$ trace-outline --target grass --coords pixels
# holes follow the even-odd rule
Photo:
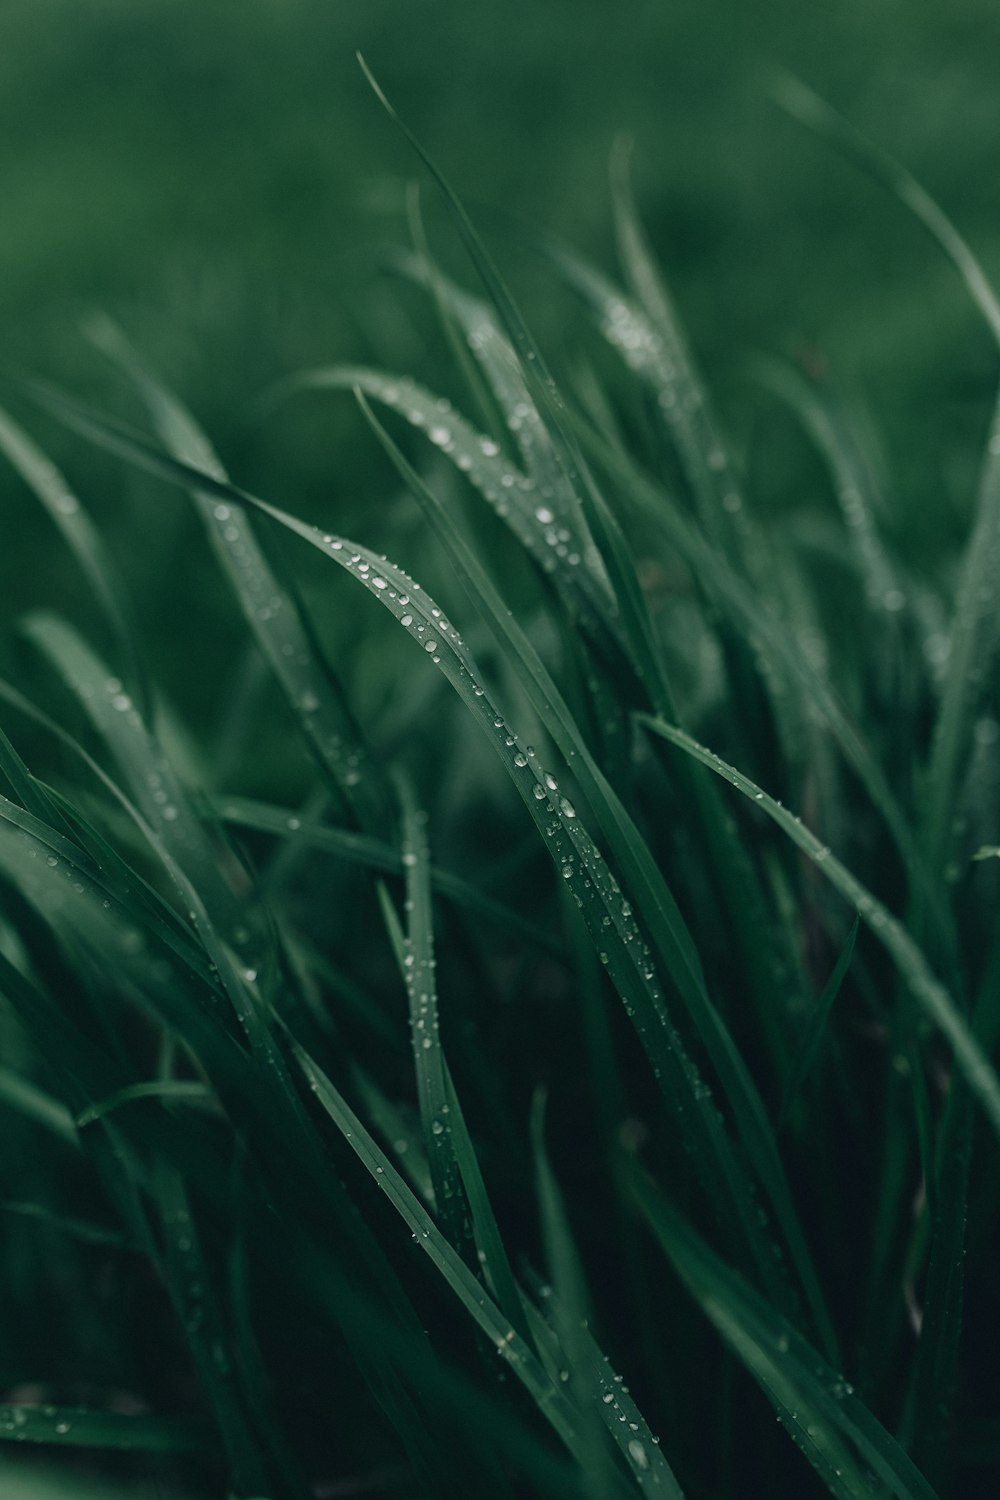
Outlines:
[[[335,1495],[562,1497],[977,1496],[1000,1469],[993,1270],[1000,1124],[997,881],[995,642],[997,442],[987,435],[980,488],[962,555],[917,557],[906,547],[906,499],[882,481],[867,425],[832,381],[774,361],[754,366],[750,400],[796,424],[822,479],[814,513],[775,506],[716,414],[618,168],[614,206],[623,285],[562,247],[545,247],[551,283],[576,298],[570,357],[549,361],[448,180],[417,144],[451,209],[478,291],[433,264],[414,203],[414,256],[400,265],[456,355],[447,398],[395,371],[341,364],[280,379],[254,410],[257,424],[283,423],[295,404],[356,401],[385,464],[370,499],[376,536],[386,494],[398,516],[395,558],[298,515],[294,495],[256,496],[238,452],[227,469],[193,417],[110,322],[90,331],[115,371],[128,421],[36,380],[29,415],[0,417],[0,450],[54,523],[93,595],[89,629],[45,599],[19,625],[24,671],[2,684],[0,837],[6,1343],[0,1438],[22,1443],[24,1495],[55,1500],[94,1480],[105,1493],[282,1500]],[[246,641],[240,666],[215,685],[217,726],[181,722],[150,672],[127,589],[87,509],[38,446],[39,406],[90,446],[105,449],[151,509],[191,503]],[[993,293],[970,248],[903,170],[859,144],[810,96],[783,85],[791,106],[874,168],[948,253],[992,328]],[[172,580],[177,611],[199,608],[179,570]],[[324,642],[328,600],[348,620]],[[276,724],[282,755],[258,754]]]

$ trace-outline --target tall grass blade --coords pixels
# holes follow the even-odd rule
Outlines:
[[[995,1131],[1000,1135],[1000,1079],[949,994],[934,974],[923,953],[906,930],[864,886],[795,816],[759,788],[755,783],[679,729],[644,716],[646,726],[729,781],[742,794],[756,803],[792,840],[851,905],[892,958],[900,974],[916,1000],[947,1039],[966,1082],[977,1097]]]
[[[351,714],[341,688],[318,647],[308,621],[294,597],[280,581],[241,507],[223,504],[202,488],[191,493],[216,555],[233,588],[251,632],[280,687],[317,762],[335,791],[342,795],[366,831],[385,833],[390,827],[391,794]],[[174,455],[214,478],[225,481],[225,471],[209,441],[191,416],[170,392],[144,368],[120,330],[103,318],[94,327],[94,340],[130,378],[145,403],[163,443]]]
[[[795,1330],[706,1246],[640,1172],[633,1172],[634,1195],[653,1232],[687,1288],[733,1353],[759,1384],[793,1438],[837,1500],[869,1500],[881,1484],[901,1500],[934,1500],[934,1491],[898,1445],[857,1396],[850,1384],[824,1361]]]

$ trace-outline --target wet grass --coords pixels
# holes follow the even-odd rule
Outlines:
[[[94,612],[86,627],[51,598],[18,624],[24,670],[2,684],[0,833],[6,1333],[0,1439],[22,1443],[24,1495],[43,1500],[83,1492],[302,1500],[311,1495],[665,1497],[974,1497],[998,1470],[995,1252],[1000,1084],[990,1060],[1000,1027],[996,655],[1000,439],[985,433],[967,540],[955,553],[907,548],[907,512],[853,399],[814,367],[758,362],[745,399],[812,446],[814,499],[757,491],[745,444],[728,440],[632,205],[624,162],[615,175],[616,273],[549,244],[546,275],[575,310],[562,350],[542,350],[473,222],[429,159],[469,259],[467,287],[432,262],[413,200],[414,253],[399,266],[455,356],[446,396],[374,363],[279,373],[243,427],[288,423],[299,406],[350,402],[371,434],[370,533],[353,539],[298,513],[294,492],[258,494],[238,451],[226,467],[197,422],[111,323],[91,330],[120,387],[114,414],[40,381],[22,415],[0,418],[0,450],[43,507],[86,581]],[[184,722],[148,669],[141,627],[88,508],[38,446],[51,418],[112,459],[151,514],[190,505],[229,601],[238,651],[213,685],[214,723]],[[994,332],[993,293],[971,249],[905,173],[846,133],[813,97],[784,85],[788,106],[862,157],[940,243]],[[175,553],[167,557],[178,614],[202,607]],[[193,679],[217,659],[205,610],[205,660],[181,664]]]

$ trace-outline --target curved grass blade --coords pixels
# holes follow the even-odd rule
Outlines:
[[[132,799],[155,836],[198,889],[213,918],[235,948],[248,950],[248,903],[245,896],[240,897],[220,872],[221,862],[191,804],[191,800],[158,741],[117,677],[110,675],[104,664],[69,625],[52,615],[39,613],[29,616],[22,628],[36,647],[52,661],[111,750],[129,788]]]
[[[556,1368],[555,1379],[565,1378],[569,1397],[585,1412],[593,1399],[586,1338],[589,1310],[585,1279],[562,1196],[549,1160],[544,1139],[544,1092],[537,1090],[531,1111],[531,1136],[535,1167],[535,1184],[542,1240],[554,1294],[548,1306],[561,1360],[566,1362],[565,1372]],[[597,1500],[604,1494],[608,1479],[609,1459],[600,1429],[587,1423],[580,1434],[588,1450],[582,1467],[585,1493]]]
[[[579,516],[556,498],[558,491],[552,482],[541,483],[506,458],[493,438],[477,433],[451,405],[409,380],[395,378],[358,366],[335,366],[304,372],[283,385],[281,389],[359,390],[398,413],[426,436],[470,481],[544,574],[549,575],[572,612],[598,642],[620,644],[614,609],[603,573],[580,565],[584,554],[594,554],[593,545],[573,533],[580,530]]]
[[[228,823],[290,839],[372,869],[401,875],[405,869],[400,852],[390,844],[344,829],[303,819],[296,813],[252,799],[225,797],[212,801],[213,812]],[[552,953],[562,953],[563,945],[557,937],[527,920],[512,908],[487,896],[469,882],[447,870],[432,865],[430,870],[431,888],[458,906],[485,918],[499,928]]]
[[[574,1415],[564,1395],[552,1383],[533,1354],[450,1244],[330,1081],[302,1048],[293,1043],[295,1054],[314,1094],[358,1157],[411,1230],[417,1242],[475,1322],[490,1339],[507,1366],[524,1385],[532,1399],[571,1452],[579,1453],[579,1438]]]
[[[0,1441],[15,1441],[36,1444],[130,1451],[142,1453],[217,1455],[217,1447],[209,1424],[193,1419],[147,1415],[128,1415],[86,1407],[18,1404],[0,1404]]]
[[[893,617],[906,607],[906,593],[878,533],[876,518],[878,503],[874,478],[854,435],[832,393],[810,383],[792,367],[773,360],[760,359],[753,364],[754,376],[795,415],[824,459],[833,480],[834,489],[847,533],[860,563],[868,605]]]
[[[200,1106],[216,1107],[216,1101],[212,1090],[202,1082],[170,1079],[160,1079],[128,1085],[102,1100],[91,1105],[81,1113],[75,1124],[80,1128],[90,1125],[113,1111],[137,1100],[155,1098],[170,1103],[193,1103]]]
[[[906,168],[885,151],[870,141],[843,116],[798,78],[788,72],[772,72],[771,93],[775,102],[791,116],[827,143],[834,144],[863,169],[884,185],[923,225],[958,271],[984,320],[1000,346],[1000,302],[982,266],[966,242],[936,202]]]
[[[10,1068],[0,1065],[0,1105],[12,1110],[46,1129],[66,1144],[76,1148],[78,1143],[76,1124],[71,1113],[62,1102],[32,1081]],[[0,990],[3,990],[3,979],[0,973]]]
[[[631,1182],[636,1201],[682,1281],[734,1354],[762,1388],[791,1435],[837,1500],[871,1500],[877,1482],[886,1485],[899,1500],[935,1500],[934,1491],[888,1432],[876,1420],[843,1377],[823,1361],[794,1328],[715,1255],[653,1187],[643,1173],[633,1169]]]
[[[454,1248],[466,1258],[469,1252],[471,1225],[452,1138],[450,1096],[440,1033],[436,980],[426,815],[416,806],[411,789],[405,781],[401,785],[403,852],[406,886],[407,929],[404,941],[403,970],[408,997],[417,1091],[425,1150],[431,1175],[437,1221]]]
[[[26,1201],[0,1201],[0,1210],[25,1219],[35,1220],[60,1233],[86,1244],[97,1245],[118,1250],[132,1250],[136,1249],[122,1232],[90,1221],[55,1213],[45,1205]]]
[[[811,860],[831,884],[849,901],[880,943],[885,947],[913,996],[949,1042],[957,1064],[969,1086],[978,1099],[995,1131],[1000,1135],[1000,1079],[948,993],[932,971],[923,953],[902,925],[824,845],[797,818],[736,769],[698,743],[680,729],[645,716],[638,716],[641,723],[726,779],[771,818]]]
[[[242,507],[218,502],[218,496],[196,486],[191,493],[215,553],[237,597],[250,630],[277,681],[322,772],[368,832],[384,832],[391,828],[391,799],[386,782],[351,713],[338,682],[321,653],[303,609],[275,573]],[[206,436],[176,398],[144,368],[120,330],[104,318],[94,328],[94,340],[131,379],[147,407],[164,445],[178,458],[215,479],[225,481],[225,470]]]
[[[62,833],[72,838],[75,832],[47,790],[31,773],[4,732],[0,729],[0,766],[14,792],[26,810]]]
[[[582,434],[602,462],[626,487],[661,531],[673,543],[717,605],[753,643],[778,683],[802,696],[805,711],[813,715],[818,725],[829,727],[846,760],[861,781],[899,849],[911,879],[931,894],[924,858],[905,815],[867,741],[849,717],[836,694],[774,614],[760,602],[754,592],[667,501],[662,491],[635,468],[625,455],[610,447],[590,429]],[[937,902],[928,901],[928,909],[933,913]]]
[[[973,714],[994,660],[1000,638],[994,604],[997,580],[1000,576],[1000,404],[998,400],[987,443],[973,523],[962,564],[956,605],[950,632],[948,669],[933,737],[927,789],[926,838],[932,869],[939,870],[946,864],[953,835],[951,824],[963,759],[967,751]],[[1000,346],[1000,300],[977,257],[937,203],[902,165],[869,141],[842,116],[794,76],[780,74],[772,81],[773,98],[791,115],[826,141],[833,143],[879,181],[919,220],[955,267],[994,338]]]
[[[247,1405],[239,1374],[232,1360],[227,1334],[180,1170],[161,1158],[157,1164],[155,1185],[165,1242],[164,1266],[167,1285],[205,1393],[211,1403],[227,1455],[235,1488],[247,1494],[264,1494],[289,1495],[289,1490],[272,1472],[258,1441],[258,1427]]]
[[[776,1127],[776,1135],[786,1126],[819,1050],[830,1013],[848,971],[854,950],[860,919],[856,916],[833,971],[816,1004],[814,1012],[800,1046],[799,1053],[785,1087]]]
[[[127,602],[128,594],[99,532],[58,469],[6,412],[0,409],[0,449],[36,496],[60,531],[86,578],[107,621],[120,653],[126,679],[148,715],[150,706],[149,683],[136,648],[139,633]]]

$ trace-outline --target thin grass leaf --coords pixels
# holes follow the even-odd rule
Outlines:
[[[400,1214],[420,1246],[477,1325],[489,1337],[503,1360],[525,1387],[538,1408],[571,1452],[579,1454],[579,1438],[573,1413],[563,1394],[555,1388],[531,1351],[436,1226],[434,1222],[331,1083],[303,1049],[293,1047],[312,1091],[370,1174]]]
[[[646,1421],[624,1383],[623,1376],[615,1372],[587,1327],[580,1331],[581,1363],[578,1370],[589,1386],[589,1401],[600,1416],[609,1434],[631,1470],[633,1478],[643,1493],[655,1493],[669,1500],[684,1500],[683,1492],[660,1446],[659,1439],[652,1434]],[[557,1370],[562,1358],[562,1350],[557,1336],[555,1308],[556,1298],[552,1287],[539,1288],[541,1311],[531,1304],[527,1305],[534,1337],[546,1350],[549,1361]]]
[[[108,623],[121,659],[124,676],[148,715],[150,695],[148,680],[136,648],[139,635],[128,601],[128,594],[100,533],[58,469],[6,412],[0,409],[0,449],[36,496],[58,528],[80,567]]]
[[[391,826],[388,786],[348,707],[342,689],[319,648],[302,606],[282,583],[256,537],[247,514],[238,506],[219,504],[212,494],[197,488],[190,492],[213,548],[239,602],[246,621],[281,690],[321,771],[367,832],[385,833]],[[94,342],[128,375],[145,404],[164,444],[175,456],[216,479],[226,480],[225,470],[204,433],[181,403],[143,366],[121,331],[107,319],[100,319],[93,329]]]
[[[113,1111],[138,1100],[155,1098],[168,1103],[191,1103],[212,1108],[217,1102],[211,1089],[203,1083],[168,1078],[128,1085],[106,1098],[89,1106],[77,1119],[76,1124],[81,1129],[97,1121]]]
[[[753,373],[763,386],[779,398],[801,423],[823,458],[829,470],[847,534],[857,556],[862,572],[868,606],[892,616],[906,608],[906,594],[900,577],[879,534],[876,516],[880,504],[874,476],[833,392],[809,382],[790,365],[763,359],[754,362]]]
[[[182,1177],[174,1166],[161,1159],[156,1166],[156,1191],[165,1240],[165,1266],[168,1288],[190,1349],[204,1391],[212,1406],[237,1488],[249,1494],[266,1494],[275,1482],[265,1455],[260,1449],[252,1414],[247,1408],[239,1374],[233,1362],[222,1315]]]
[[[682,1281],[730,1349],[759,1384],[793,1438],[837,1500],[870,1500],[880,1482],[901,1500],[935,1500],[934,1491],[887,1431],[879,1424],[842,1375],[826,1364],[797,1331],[710,1250],[637,1169],[631,1175],[632,1189],[638,1205]]]
[[[868,139],[842,115],[803,82],[788,72],[773,70],[770,79],[770,90],[773,100],[790,115],[825,142],[836,146],[889,190],[923,225],[958,271],[972,299],[1000,346],[1000,302],[983,268],[971,249],[940,207],[908,170],[886,152]]]
[[[771,818],[811,860],[831,884],[844,896],[889,954],[914,997],[949,1042],[963,1076],[983,1108],[995,1131],[1000,1135],[1000,1079],[945,988],[935,976],[924,955],[907,931],[843,864],[797,818],[736,769],[698,743],[680,729],[642,715],[639,721],[726,779]]]
[[[18,1404],[0,1404],[0,1440],[59,1446],[118,1450],[141,1453],[216,1455],[217,1449],[209,1424],[194,1419],[141,1414],[129,1415],[86,1407]]]
[[[538,1089],[532,1105],[531,1133],[541,1234],[553,1290],[549,1313],[559,1346],[559,1360],[566,1360],[566,1370],[556,1369],[555,1379],[565,1379],[568,1396],[585,1412],[593,1397],[586,1333],[590,1310],[584,1275],[563,1200],[545,1148],[544,1133],[545,1095]],[[583,1490],[595,1500],[600,1500],[608,1481],[609,1459],[600,1429],[587,1423],[582,1430],[582,1441],[588,1446],[583,1463]],[[644,1477],[646,1470],[640,1466],[639,1471]]]
[[[667,501],[661,490],[643,475],[626,455],[611,448],[591,430],[580,431],[603,465],[616,475],[656,526],[673,543],[718,606],[750,640],[766,662],[776,681],[790,692],[800,694],[805,712],[814,716],[817,726],[826,726],[839,745],[845,759],[861,781],[898,847],[910,877],[928,898],[928,908],[932,916],[937,908],[936,896],[923,855],[908,820],[869,744],[838,698],[778,618]]]
[[[74,830],[46,789],[31,773],[4,732],[0,729],[0,766],[15,794],[27,811],[65,835],[74,838]]]
[[[566,529],[565,506],[560,507],[549,485],[542,486],[505,457],[493,438],[476,432],[451,404],[408,379],[400,379],[360,366],[334,366],[301,372],[282,385],[274,395],[302,390],[362,390],[367,396],[403,416],[464,474],[544,574],[550,576],[571,608],[599,642],[614,628],[612,607],[605,583],[602,591],[592,572],[579,566],[585,543]]]
[[[832,1008],[848,971],[854,950],[860,919],[856,917],[839,955],[835,966],[818,1000],[806,1031],[802,1038],[798,1055],[785,1087],[776,1125],[776,1133],[780,1133],[787,1124],[818,1054]]]
[[[426,816],[416,805],[411,789],[404,779],[401,783],[403,862],[405,868],[407,923],[403,959],[403,972],[407,991],[418,1098],[425,1150],[432,1179],[436,1219],[452,1246],[465,1256],[470,1250],[471,1224],[452,1138],[450,1097],[439,1020]]]
[[[993,602],[1000,569],[1000,404],[998,400],[985,452],[972,529],[965,548],[954,615],[951,624],[947,674],[933,737],[928,778],[925,828],[931,867],[937,871],[946,864],[954,832],[950,824],[976,706],[987,682],[1000,639]],[[772,94],[779,105],[822,139],[837,146],[880,182],[919,220],[955,267],[996,342],[1000,345],[1000,300],[977,257],[937,203],[903,166],[868,140],[834,109],[794,76],[779,73],[772,83]]]
[[[77,1129],[71,1113],[61,1101],[29,1079],[25,1078],[10,1068],[0,1065],[0,1104],[41,1126],[66,1144],[76,1148],[78,1144]],[[0,989],[4,983],[0,976]]]
[[[117,1250],[135,1248],[121,1231],[90,1221],[53,1212],[47,1205],[24,1201],[0,1201],[0,1211],[40,1223],[59,1234],[64,1234],[85,1244],[96,1245]]]
[[[745,1145],[782,1228],[824,1341],[833,1349],[833,1333],[764,1109],[748,1072],[722,1020],[708,996],[699,957],[677,905],[630,816],[594,760],[562,698],[523,631],[505,607],[475,557],[454,534],[439,503],[370,414],[377,433],[418,498],[455,565],[471,602],[501,640],[511,646],[519,683],[578,780],[625,875],[662,960],[681,997],[716,1068]],[[767,1277],[774,1273],[756,1233],[743,1218],[760,1268]],[[569,830],[582,833],[571,805],[560,797],[558,807]],[[660,996],[653,997],[652,1024],[667,1024]],[[555,778],[543,776],[536,788],[542,799],[556,790]],[[588,839],[587,856],[592,867],[601,857]],[[620,895],[613,878],[608,889],[613,899]],[[641,973],[647,985],[653,976],[642,963]],[[631,921],[631,908],[624,902],[624,915]],[[574,821],[567,823],[567,806]]]
[[[401,852],[392,845],[349,830],[311,821],[291,811],[252,799],[227,796],[212,800],[213,811],[227,823],[267,833],[336,855],[350,862],[387,873],[402,874],[405,869]],[[447,870],[431,865],[430,874],[432,889],[469,912],[484,917],[500,929],[553,953],[560,953],[563,945],[551,933],[526,919],[511,907],[486,895],[468,881]]]
[[[156,840],[199,892],[201,901],[232,946],[253,956],[257,943],[251,944],[252,910],[244,893],[239,894],[223,876],[219,849],[213,847],[186,791],[162,748],[118,678],[109,674],[104,664],[71,627],[53,615],[37,613],[28,617],[22,627],[35,646],[55,664],[113,754],[135,804]]]

